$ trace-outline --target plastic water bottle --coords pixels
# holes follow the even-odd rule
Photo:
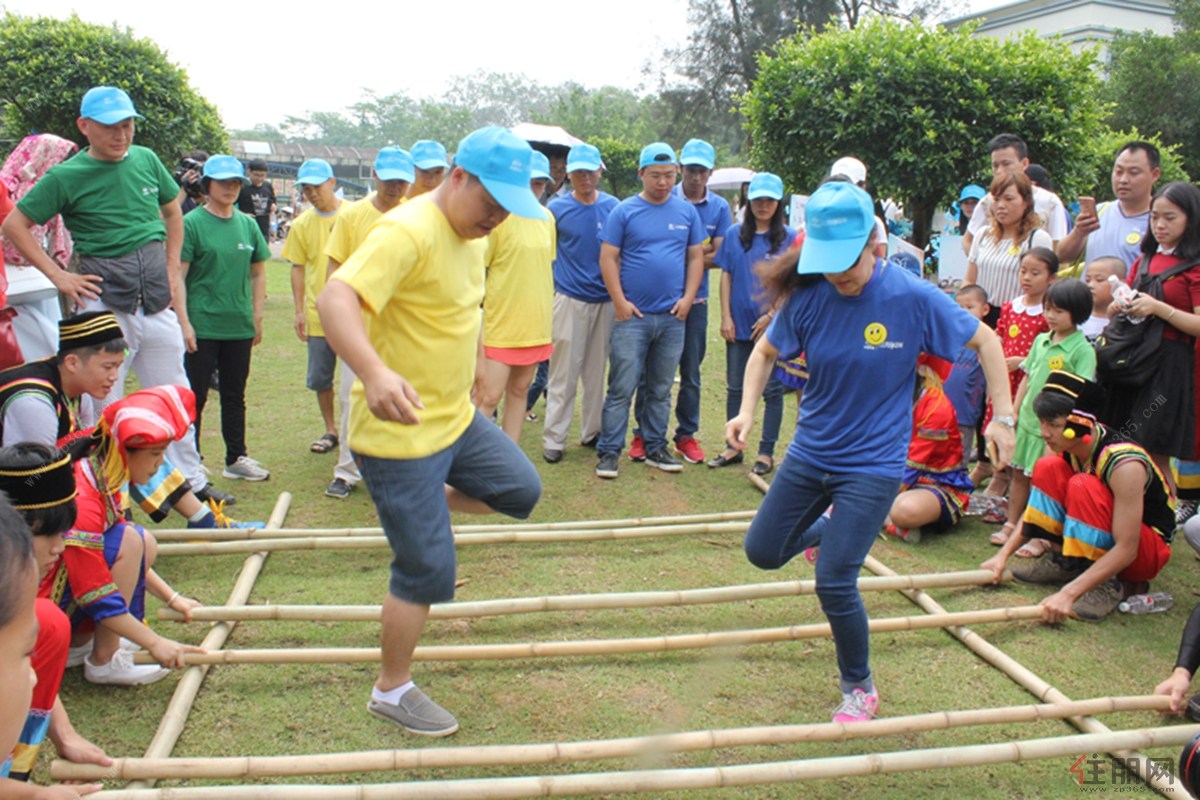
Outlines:
[[[1133,315],[1127,312],[1133,300],[1140,295],[1139,293],[1124,283],[1115,275],[1110,275],[1107,279],[1111,289],[1113,298],[1124,311],[1131,322],[1137,324],[1144,322],[1145,317]]]
[[[1155,592],[1154,593],[1134,595],[1121,602],[1118,607],[1121,612],[1129,614],[1139,615],[1166,611],[1173,606],[1173,597],[1167,592]]]

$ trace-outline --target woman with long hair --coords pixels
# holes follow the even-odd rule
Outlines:
[[[972,241],[964,285],[977,284],[984,288],[990,298],[1001,299],[1015,297],[1019,289],[1018,275],[1021,258],[1025,252],[1035,247],[1053,248],[1053,242],[1044,228],[1044,222],[1034,209],[1033,185],[1022,172],[1004,172],[994,177],[989,190],[993,200],[988,209],[988,223]]]
[[[744,451],[757,407],[778,357],[791,358],[805,351],[810,374],[795,436],[745,539],[747,559],[762,569],[778,569],[808,548],[821,547],[815,564],[816,592],[832,629],[841,680],[841,702],[834,714],[834,722],[866,721],[876,716],[879,700],[869,665],[868,619],[857,588],[857,575],[887,516],[904,472],[912,423],[913,391],[921,352],[953,360],[965,345],[979,351],[996,414],[986,433],[999,447],[1001,465],[1011,457],[1014,442],[1012,408],[1002,350],[995,334],[931,284],[876,257],[874,212],[869,194],[850,183],[828,183],[813,193],[806,208],[807,232],[804,244],[781,255],[763,285],[777,296],[779,310],[756,343],[746,366],[740,412],[726,424],[726,441]]]
[[[721,335],[726,340],[727,418],[735,417],[742,403],[742,380],[747,362],[756,342],[775,314],[769,303],[764,303],[763,290],[756,266],[783,253],[795,237],[795,232],[786,225],[786,209],[782,201],[784,195],[782,179],[772,173],[758,173],[749,184],[748,201],[742,208],[742,222],[729,226],[714,261],[722,271],[720,286],[721,314]],[[782,421],[784,386],[773,376],[768,382],[764,392],[766,408],[757,459],[751,469],[755,474],[766,475],[774,469],[774,451]],[[741,451],[726,443],[725,450],[707,463],[713,468],[741,463],[744,457]]]
[[[1194,349],[1195,337],[1200,335],[1200,264],[1164,281],[1162,301],[1140,292],[1129,308],[1110,308],[1110,313],[1124,311],[1136,316],[1157,316],[1164,321],[1159,367],[1147,383],[1136,386],[1107,383],[1108,399],[1106,420],[1148,451],[1161,472],[1170,477],[1170,459],[1193,460],[1199,455],[1196,427],[1198,408],[1195,389],[1197,373]],[[1189,182],[1172,182],[1161,188],[1152,200],[1148,230],[1142,241],[1142,254],[1131,270],[1128,282],[1136,288],[1138,271],[1155,275],[1183,262],[1200,259],[1200,189]]]

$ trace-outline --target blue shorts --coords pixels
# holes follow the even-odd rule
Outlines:
[[[518,519],[527,519],[543,491],[538,473],[519,447],[494,424],[477,412],[465,432],[448,448],[426,457],[414,459],[388,459],[353,453],[373,501],[394,554],[388,593],[401,600],[420,605],[446,602],[454,598],[456,566],[455,546],[444,489],[447,484],[484,503],[496,511]]]
[[[336,364],[336,355],[325,337],[315,336],[309,336],[307,340],[307,366],[306,385],[309,390],[318,392],[331,391],[333,387],[334,372]]]

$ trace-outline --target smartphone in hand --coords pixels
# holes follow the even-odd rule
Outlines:
[[[1086,213],[1095,216],[1097,212],[1095,197],[1085,196],[1078,197],[1078,202],[1081,215]]]

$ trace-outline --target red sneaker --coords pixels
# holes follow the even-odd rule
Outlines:
[[[629,451],[629,457],[632,461],[639,462],[644,462],[646,458],[646,453],[644,441],[640,435],[636,435],[632,440]]]
[[[678,454],[690,463],[695,464],[702,463],[705,459],[705,454],[695,438],[690,436],[685,436],[675,441],[675,449]]]

